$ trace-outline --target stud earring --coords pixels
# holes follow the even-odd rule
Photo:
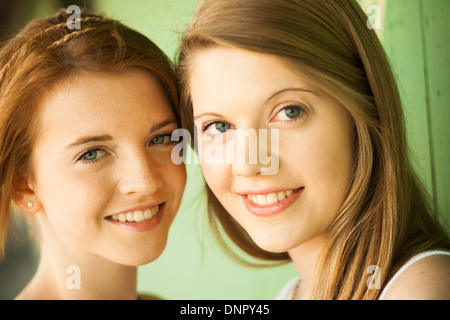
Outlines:
[[[27,205],[28,208],[32,208],[34,206],[34,202],[32,201],[27,201],[26,205]]]

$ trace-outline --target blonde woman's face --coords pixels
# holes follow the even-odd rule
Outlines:
[[[218,199],[227,210],[245,229],[256,243],[263,249],[274,252],[283,252],[291,250],[313,239],[318,239],[333,222],[346,196],[352,174],[353,160],[352,130],[353,126],[350,116],[330,99],[313,88],[303,74],[280,58],[230,47],[218,47],[201,51],[193,57],[189,82],[199,140],[202,168],[206,181]]]
[[[186,175],[184,166],[174,165],[171,159],[172,142],[170,136],[178,124],[160,83],[148,72],[137,68],[116,74],[83,74],[70,79],[59,85],[47,94],[41,104],[38,133],[32,153],[33,189],[42,208],[37,214],[43,242],[58,246],[68,254],[75,256],[81,252],[127,265],[140,265],[156,259],[165,248],[168,232],[179,206],[185,185]]]

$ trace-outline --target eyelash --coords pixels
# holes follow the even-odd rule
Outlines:
[[[281,111],[289,109],[298,109],[300,113],[299,115],[294,118],[287,120],[281,120],[279,121],[288,122],[294,122],[302,118],[306,112],[305,111],[305,107],[301,105],[297,104],[289,104],[284,106],[276,113],[275,117],[272,118],[271,122]]]
[[[78,157],[77,161],[79,161],[84,164],[94,164],[103,159],[104,157],[109,155],[110,154],[106,151],[98,147],[94,147],[82,153],[80,157]],[[164,133],[166,134],[161,134],[154,137],[149,140],[148,146],[167,146],[171,144],[172,144],[171,138],[171,134],[169,133]],[[85,156],[93,151],[97,152],[101,152],[105,154],[95,159],[90,160],[84,159],[83,159]],[[152,143],[156,138],[160,138],[161,137],[165,138],[163,139],[165,140],[161,143],[157,143],[153,144]]]
[[[151,138],[149,142],[149,146],[154,145],[158,145],[167,146],[172,144],[174,142],[171,139],[172,134],[170,133],[164,133],[153,137],[154,138]],[[160,137],[166,138],[169,140],[164,139],[164,143],[152,144],[150,143],[157,138],[161,138]]]
[[[278,121],[287,122],[294,122],[304,117],[305,112],[305,108],[303,106],[294,104],[290,104],[281,108],[272,119],[270,122],[274,122],[272,120],[282,111],[288,109],[298,109],[300,113],[297,117],[287,120],[280,120]],[[201,130],[202,134],[206,134],[204,133],[213,125],[219,123],[228,124],[226,125],[233,126],[229,123],[225,121],[209,121],[204,124]],[[215,136],[217,135],[207,134],[209,136]],[[225,130],[229,132],[230,129]]]
[[[204,135],[205,133],[209,136],[217,136],[215,135],[206,133],[206,132],[212,125],[220,123],[226,124],[230,126],[232,125],[225,121],[211,121],[207,122],[203,125],[202,130],[201,130]],[[227,132],[229,130],[228,128]]]
[[[96,147],[88,150],[81,155],[77,160],[84,164],[94,164],[103,159],[104,157],[109,155],[110,154],[106,151],[100,148]],[[99,151],[104,153],[104,155],[98,158],[90,160],[84,159],[83,158],[88,154],[93,151],[97,152]]]

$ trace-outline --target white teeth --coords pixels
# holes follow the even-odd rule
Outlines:
[[[127,221],[130,222],[134,221],[134,212],[128,212],[126,215]]]
[[[276,203],[282,201],[288,197],[293,194],[294,190],[288,190],[286,191],[281,191],[277,193],[272,193],[264,195],[254,195],[248,194],[248,199],[259,205],[271,205]]]
[[[152,217],[153,216],[152,211],[151,209],[146,209],[144,212],[144,219],[148,219]]]
[[[135,211],[134,214],[134,219],[136,222],[143,221],[144,219],[144,215],[143,211],[137,210],[139,211]]]
[[[267,200],[265,195],[256,195],[256,200],[255,202],[262,205],[267,205]]]
[[[278,195],[275,193],[271,193],[266,196],[267,200],[267,204],[269,205],[274,204],[278,202]]]
[[[115,214],[111,216],[112,219],[117,221],[124,222],[138,222],[150,219],[156,215],[158,213],[159,209],[159,205],[153,207],[145,209],[144,211],[140,210],[132,211],[125,213]]]

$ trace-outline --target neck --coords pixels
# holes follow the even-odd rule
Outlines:
[[[35,275],[26,288],[19,294],[18,299],[34,299],[70,300],[81,299],[86,300],[90,299],[103,300],[125,300],[137,298],[136,284],[137,272],[137,268],[116,263],[94,254],[83,252],[78,254],[68,250],[67,251],[55,249],[55,247],[41,246],[41,254],[39,266]]]
[[[293,249],[288,252],[295,266],[298,271],[301,278],[301,281],[295,293],[294,299],[306,299],[311,293],[312,285],[314,282],[314,269],[321,250],[323,246],[324,239],[322,235],[308,241]]]

